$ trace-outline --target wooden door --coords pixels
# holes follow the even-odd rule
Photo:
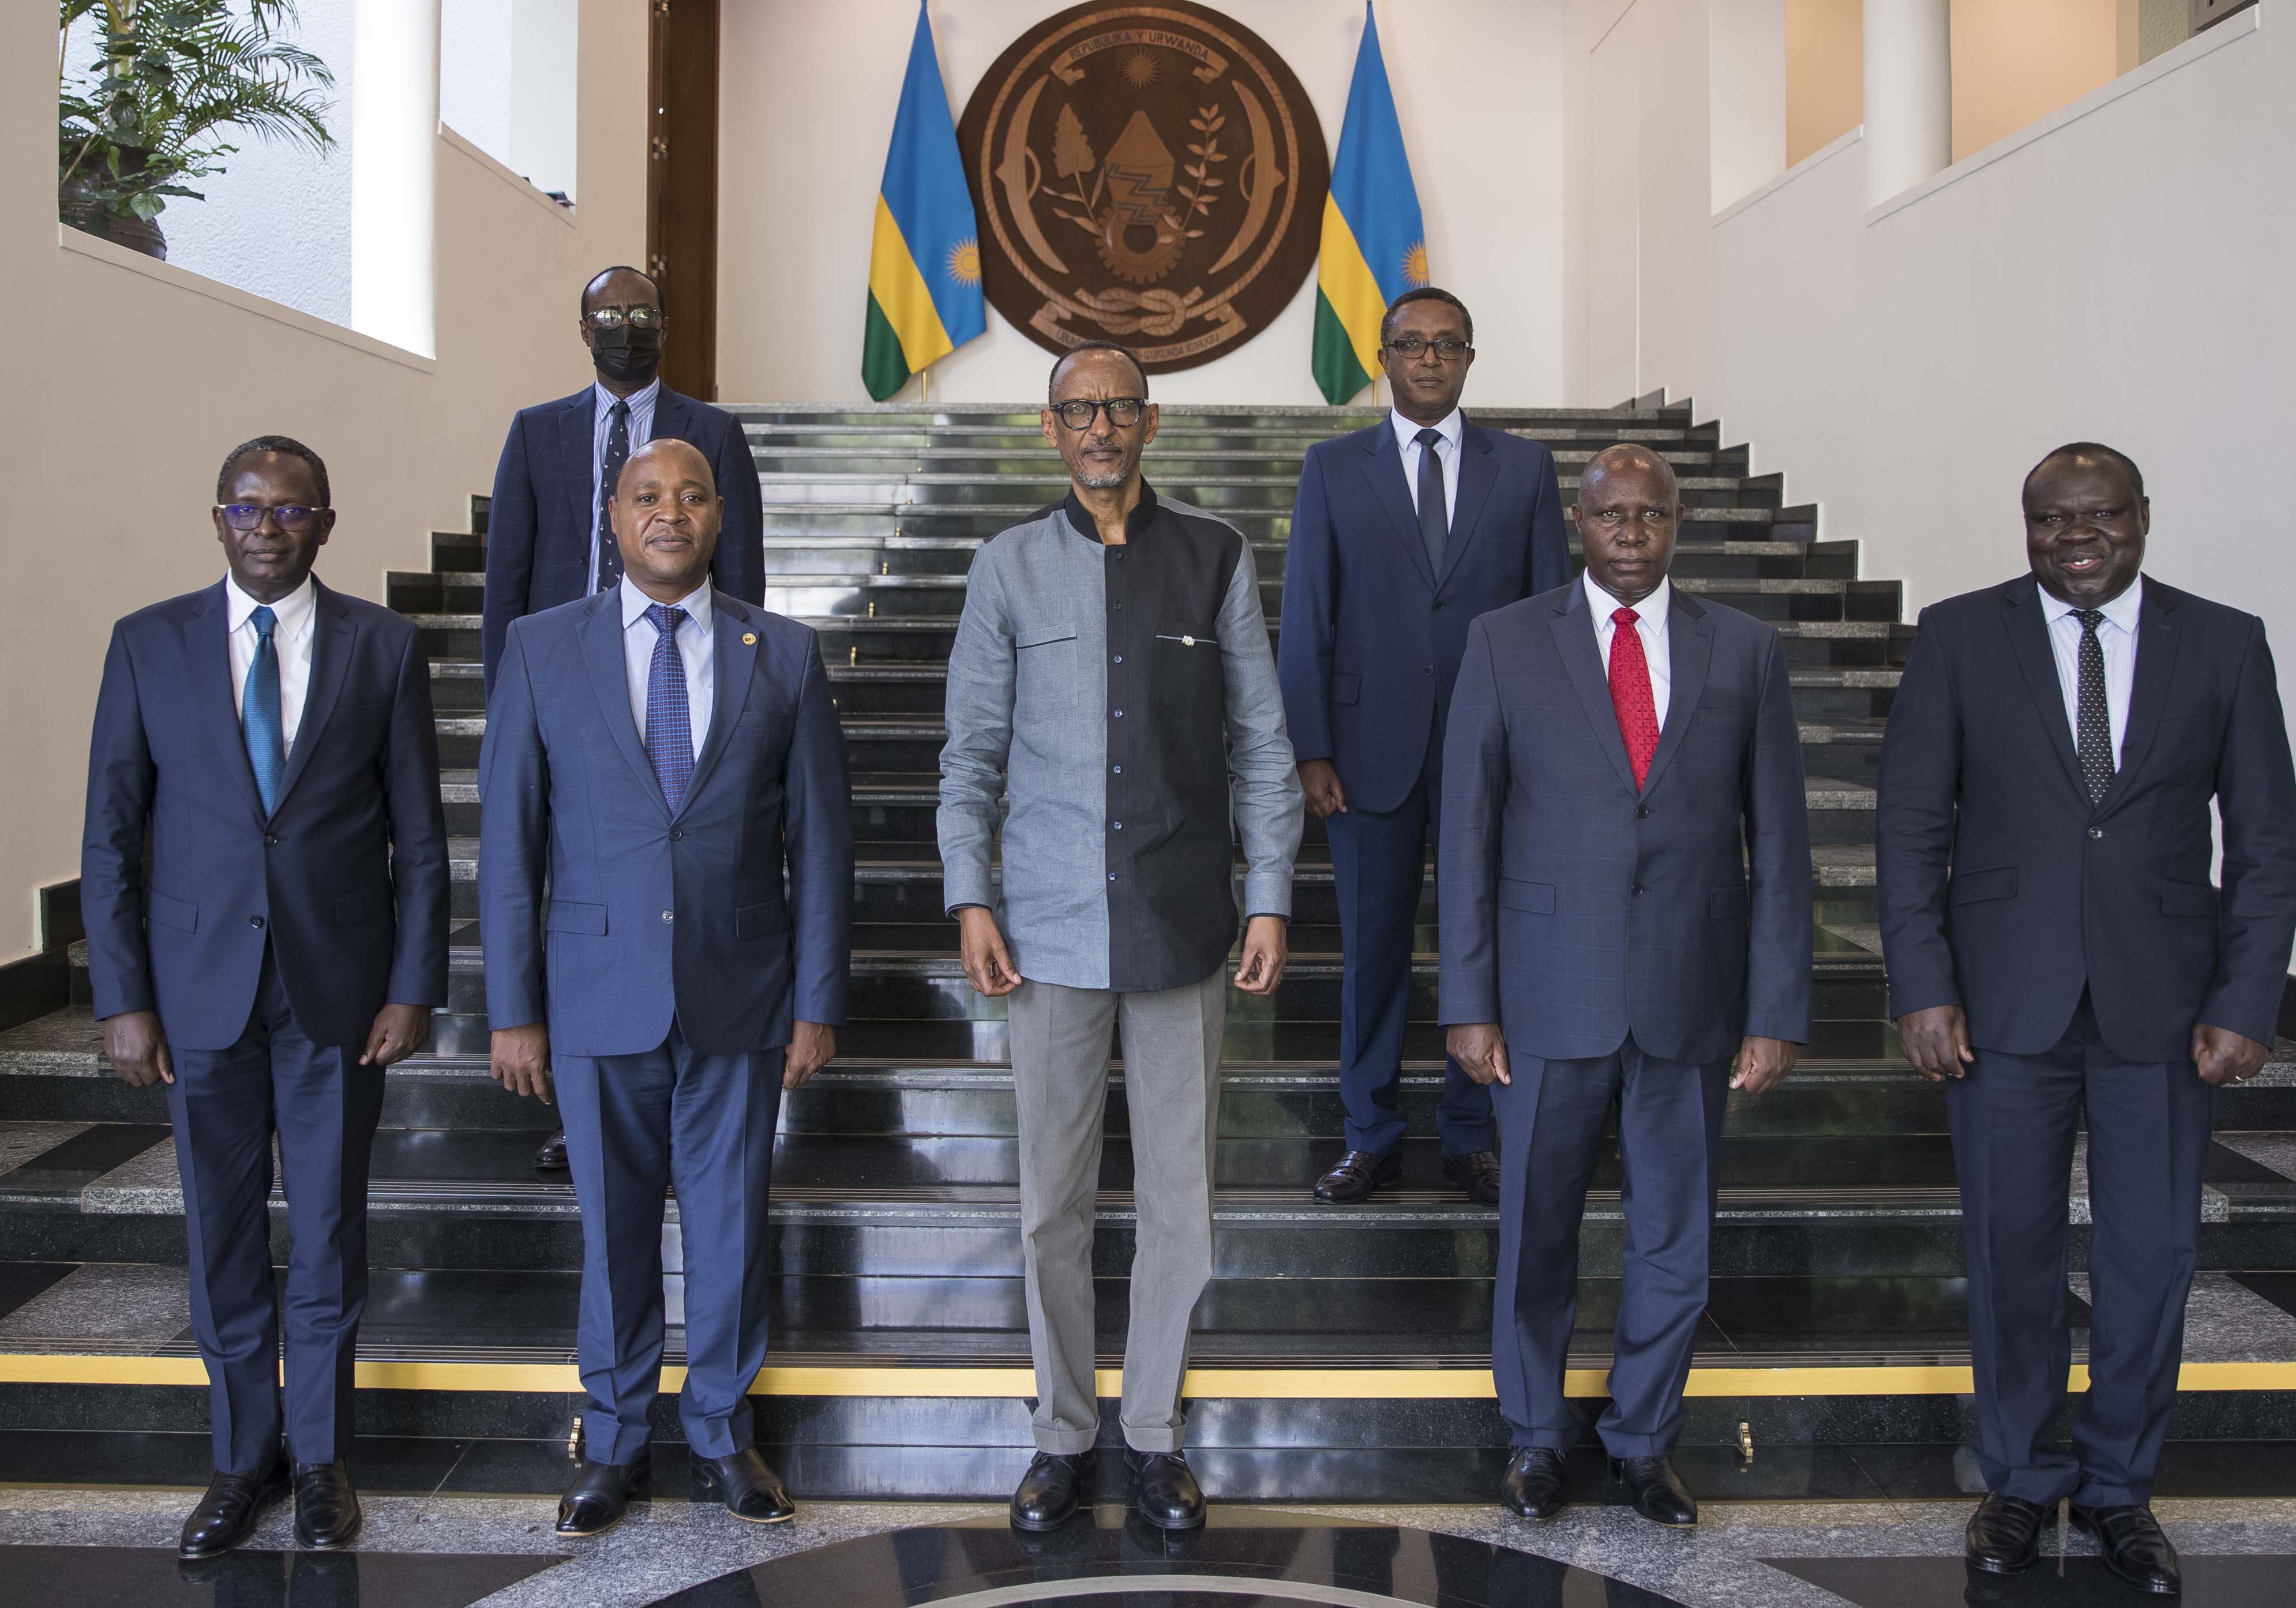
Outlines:
[[[661,285],[667,317],[662,375],[670,388],[705,400],[716,401],[718,159],[719,66],[719,0],[652,0],[649,90],[648,270]]]

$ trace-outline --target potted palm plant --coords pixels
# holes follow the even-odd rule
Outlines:
[[[59,209],[65,223],[164,260],[167,243],[156,219],[172,198],[205,199],[185,182],[219,173],[238,147],[220,136],[238,129],[324,151],[334,144],[324,120],[333,77],[324,62],[281,36],[296,14],[292,0],[60,0],[59,86]],[[70,59],[70,30],[85,17],[97,29],[94,61],[76,67]]]

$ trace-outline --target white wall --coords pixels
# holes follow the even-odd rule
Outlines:
[[[1636,192],[1641,384],[1693,398],[1731,440],[1752,443],[1757,472],[1786,471],[1788,500],[1821,502],[1824,535],[1862,539],[1867,574],[1906,578],[1914,607],[2022,570],[2018,485],[2030,464],[2062,440],[2097,438],[2128,451],[2144,467],[2154,508],[2148,569],[2166,580],[2260,611],[2296,653],[2296,560],[2285,488],[2288,442],[2296,437],[2291,306],[2284,265],[2296,258],[2286,154],[2296,141],[2296,40],[2276,4],[2218,27],[2046,120],[2039,137],[1961,162],[1897,209],[1866,210],[1863,143],[1854,138],[1795,169],[1776,187],[1718,221],[1707,206],[1705,0],[1633,0],[1642,163]],[[1570,74],[1574,205],[1584,210],[1595,41],[1620,11],[1620,0],[1581,0]],[[1575,402],[1614,401],[1616,385],[1598,385],[1576,307],[1566,390]]]
[[[840,4],[742,4],[724,7],[718,391],[736,400],[865,401],[859,372],[871,219],[915,17],[915,0],[843,0]],[[1558,401],[1562,389],[1560,87],[1565,0],[1378,0],[1381,37],[1423,210],[1435,282],[1462,295],[1475,314],[1479,357],[1468,399],[1533,406]],[[1327,151],[1336,145],[1363,20],[1362,0],[1226,0],[1220,9],[1264,37],[1301,79],[1321,119]],[[1308,370],[1315,300],[1312,273],[1285,313],[1233,356],[1156,381],[1160,400],[1321,403]],[[932,0],[931,15],[954,114],[1007,44],[1056,8],[1049,0]],[[988,333],[938,365],[930,377],[936,399],[1006,400],[1039,395],[1051,358],[990,309]]]
[[[580,0],[441,0],[440,117],[446,124],[544,192],[576,196],[577,77]]]
[[[0,430],[48,483],[74,488],[62,512],[8,527],[7,570],[18,580],[0,598],[0,741],[9,757],[0,847],[0,958],[33,948],[35,888],[76,876],[88,724],[111,619],[144,604],[210,583],[222,570],[207,513],[221,455],[236,442],[269,431],[298,435],[327,459],[341,521],[319,570],[331,586],[379,600],[386,570],[427,568],[429,530],[467,529],[468,496],[486,491],[512,408],[573,390],[588,376],[573,312],[579,286],[599,265],[636,258],[644,246],[646,13],[621,0],[581,0],[582,207],[569,214],[452,135],[436,141],[436,358],[423,358],[77,234],[60,242],[53,170],[53,12],[33,4],[0,6],[0,275],[18,316],[6,384],[0,387]]]

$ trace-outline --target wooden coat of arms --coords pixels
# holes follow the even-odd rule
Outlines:
[[[1297,78],[1260,38],[1229,18],[1188,0],[1130,4],[1095,2],[1062,12],[1031,29],[1003,53],[969,100],[957,135],[979,219],[986,296],[1003,316],[1047,349],[1058,352],[1086,340],[1115,340],[1133,349],[1152,373],[1203,364],[1259,332],[1290,300],[1316,260],[1330,169],[1319,123]]]

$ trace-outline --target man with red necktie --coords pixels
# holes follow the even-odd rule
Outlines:
[[[1622,444],[1596,454],[1583,473],[1576,513],[1587,564],[1584,579],[1480,617],[1471,628],[1447,734],[1440,894],[1441,1013],[1454,1056],[1492,1091],[1501,1138],[1500,1249],[1494,1302],[1493,1376],[1515,1449],[1502,1483],[1501,1505],[1525,1518],[1549,1518],[1563,1505],[1563,1454],[1581,1431],[1563,1389],[1576,1306],[1578,1227],[1611,1108],[1619,1107],[1627,1250],[1607,1406],[1598,1424],[1615,1481],[1643,1516],[1670,1527],[1695,1524],[1698,1508],[1671,1464],[1696,1326],[1707,1303],[1709,1242],[1727,1091],[1763,1094],[1785,1077],[1808,1030],[1811,983],[1810,866],[1803,775],[1783,644],[1766,623],[1674,589],[1666,577],[1683,511],[1673,470],[1651,448]]]

